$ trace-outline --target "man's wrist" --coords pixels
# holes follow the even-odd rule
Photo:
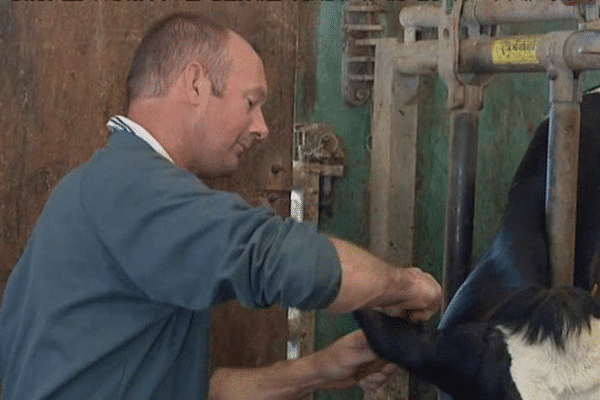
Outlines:
[[[252,398],[258,400],[292,400],[299,399],[316,390],[326,386],[326,371],[325,364],[326,360],[322,360],[314,354],[295,360],[284,360],[266,367],[246,369],[219,368],[210,379],[209,400],[232,400]]]

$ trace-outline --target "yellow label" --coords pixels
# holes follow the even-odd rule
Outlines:
[[[492,46],[492,62],[495,64],[538,64],[539,62],[536,52],[536,48],[541,36],[520,36],[522,37],[517,37],[501,39],[495,41]]]

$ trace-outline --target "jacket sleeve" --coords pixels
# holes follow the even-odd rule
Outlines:
[[[341,270],[335,249],[327,237],[317,233],[312,225],[281,219],[265,208],[253,208],[235,194],[210,189],[193,175],[173,165],[159,156],[141,151],[118,157],[100,154],[95,162],[90,162],[81,183],[81,201],[100,240],[115,262],[141,290],[154,300],[192,309],[200,309],[234,298],[246,307],[266,307],[276,303],[306,309],[327,307],[337,296],[341,279]]]

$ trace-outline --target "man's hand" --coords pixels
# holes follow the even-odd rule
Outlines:
[[[235,369],[223,368],[216,371],[210,381],[209,400],[297,400],[316,390],[325,389],[342,389],[358,385],[367,393],[374,392],[400,368],[378,358],[369,347],[364,332],[358,330],[339,339],[327,348],[296,360],[281,361],[267,367],[250,369]]]
[[[415,322],[428,320],[440,309],[442,288],[433,277],[417,268],[412,268],[395,266],[346,241],[335,238],[330,238],[338,254],[342,270],[342,279],[339,294],[327,310],[339,313],[352,311],[363,308],[374,308],[393,316],[404,316]]]
[[[387,292],[394,294],[394,287],[395,281],[407,280],[406,276],[410,276],[409,280],[413,283],[406,290],[404,295],[406,300],[402,301],[398,301],[398,297],[394,297],[390,296],[389,299],[378,299],[380,305],[373,307],[389,315],[399,317],[404,317],[414,323],[427,321],[440,310],[442,289],[438,282],[429,274],[422,271],[416,268],[403,268],[397,270],[397,275],[403,275],[398,277],[390,282],[391,289]]]
[[[362,330],[358,330],[339,339],[328,347],[310,356],[318,360],[316,364],[321,365],[325,379],[330,383],[325,384],[323,388],[334,389],[342,389],[357,385],[361,387],[365,393],[373,393],[381,386],[395,373],[399,371],[399,367],[379,358],[370,348]]]

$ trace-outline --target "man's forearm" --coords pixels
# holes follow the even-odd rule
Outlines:
[[[267,367],[248,369],[238,369],[222,368],[217,370],[211,378],[209,392],[209,400],[294,400],[301,398],[325,385],[325,378],[320,371],[309,363],[305,357],[300,359],[281,361]]]
[[[357,385],[368,391],[377,390],[398,368],[378,358],[370,349],[363,331],[358,330],[340,338],[326,348],[296,360],[281,361],[266,367],[250,369],[235,369],[225,368],[217,370],[211,378],[209,390],[209,400],[239,400],[243,399],[254,400],[297,400],[316,390],[323,389],[342,389]]]
[[[436,303],[436,294],[439,301],[439,286],[431,276],[415,268],[398,268],[376,257],[370,253],[346,241],[334,238],[330,238],[337,251],[342,267],[342,281],[339,294],[333,303],[327,309],[331,311],[341,313],[365,307],[382,307],[393,306],[395,310],[414,310],[431,308],[431,312],[424,313],[429,315],[437,310],[437,306],[431,306]]]

